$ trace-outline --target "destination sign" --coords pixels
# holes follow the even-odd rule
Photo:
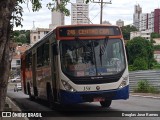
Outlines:
[[[59,36],[62,37],[78,37],[85,36],[83,37],[87,36],[85,37],[90,36],[114,36],[121,35],[121,33],[118,27],[114,26],[90,26],[82,27],[78,26],[76,27],[68,27],[60,28],[59,31]]]

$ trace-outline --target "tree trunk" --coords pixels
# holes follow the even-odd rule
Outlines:
[[[8,81],[10,70],[11,57],[10,52],[11,54],[10,47],[10,33],[12,29],[11,24],[10,26],[10,21],[13,10],[14,10],[15,4],[18,1],[16,0],[0,0],[0,111],[4,111],[3,110],[5,103],[6,94]]]

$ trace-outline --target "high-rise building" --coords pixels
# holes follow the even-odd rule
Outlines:
[[[51,14],[51,24],[49,25],[49,29],[53,29],[58,26],[64,25],[65,23],[64,24],[65,19],[64,14],[59,11],[52,11]]]
[[[51,16],[51,24],[49,26],[50,29],[53,29],[58,26],[64,25],[64,14],[58,11],[53,11],[51,14],[52,18]]]
[[[142,13],[142,9],[139,4],[137,5],[135,5],[134,8],[133,20],[133,24],[139,31],[139,24],[140,14]]]
[[[155,9],[154,12],[154,32],[159,33],[160,33],[160,9]]]
[[[124,26],[124,21],[120,19],[117,21],[116,20],[116,25],[120,27]]]
[[[72,3],[71,8],[71,24],[89,24],[89,5],[84,3],[84,0],[76,0],[76,3]]]
[[[154,12],[150,12],[152,13],[144,13],[140,14],[139,25],[139,31],[143,31],[148,30],[152,32],[154,32],[154,28],[153,30],[154,26]]]

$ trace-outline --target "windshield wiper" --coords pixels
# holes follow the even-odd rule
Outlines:
[[[100,61],[102,67],[102,56],[103,56],[108,43],[108,39],[110,38],[106,37],[104,40],[104,46],[102,46],[104,47],[100,46],[100,52],[99,57],[100,55]]]

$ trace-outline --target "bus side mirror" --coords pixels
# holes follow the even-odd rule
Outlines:
[[[53,55],[58,55],[58,45],[57,44],[53,44],[52,47]]]

